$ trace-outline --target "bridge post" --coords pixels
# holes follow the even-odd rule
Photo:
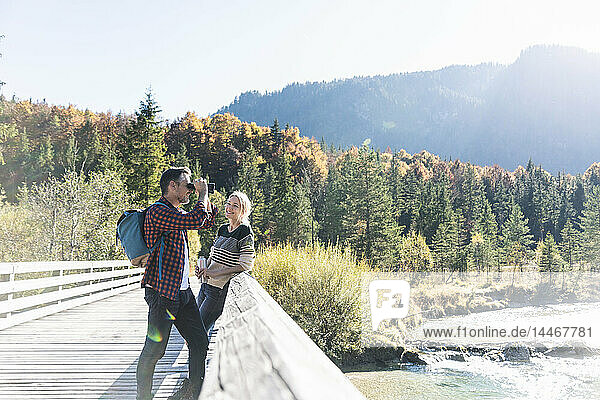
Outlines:
[[[64,273],[64,269],[61,267],[59,271],[59,276],[62,277]],[[63,284],[59,285],[58,290],[59,292],[63,290]],[[57,304],[61,304],[63,302],[61,301],[63,300],[59,299]]]
[[[9,275],[9,282],[13,283],[15,279],[15,267],[13,264],[11,271]],[[7,304],[11,305],[9,304],[12,302],[13,298],[13,294],[12,292],[7,294]],[[11,317],[12,313],[13,312],[7,312],[6,314],[6,318],[7,320]]]
[[[92,263],[90,270],[90,274],[93,273],[94,268]],[[90,286],[93,285],[93,280],[90,279],[89,284]],[[93,292],[91,292],[90,291],[89,296],[92,296],[93,294]]]
[[[114,264],[111,268],[111,272],[113,272],[114,274],[115,268]],[[114,287],[110,287],[112,288],[109,290],[113,291],[114,289]],[[111,278],[111,281],[114,281],[115,279],[116,278]]]

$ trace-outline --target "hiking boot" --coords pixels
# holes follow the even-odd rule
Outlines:
[[[176,393],[175,393],[169,397],[168,396],[168,400],[189,400],[193,399],[193,386],[188,378],[184,378],[184,379]]]

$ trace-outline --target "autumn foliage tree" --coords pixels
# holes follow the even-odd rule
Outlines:
[[[85,183],[94,173],[113,174],[126,184],[129,193],[138,205],[148,204],[158,196],[158,177],[167,165],[189,165],[195,176],[204,176],[218,185],[214,200],[221,203],[232,190],[239,189],[248,193],[255,207],[251,218],[258,244],[286,242],[301,245],[317,240],[347,246],[376,266],[383,268],[489,270],[507,265],[524,265],[542,261],[541,256],[535,257],[535,242],[559,250],[565,269],[595,267],[600,253],[600,206],[600,163],[593,164],[583,175],[550,174],[531,161],[511,172],[496,165],[483,167],[455,160],[448,161],[426,151],[414,154],[401,150],[374,150],[366,143],[360,147],[343,148],[303,136],[298,128],[281,121],[265,126],[242,121],[230,114],[216,114],[202,119],[191,111],[167,124],[159,119],[159,105],[149,91],[133,115],[91,112],[71,106],[55,106],[40,102],[0,99],[0,190],[5,219],[27,211],[14,209],[27,204],[27,192],[42,183],[67,179],[75,171]],[[200,238],[204,252],[213,240],[209,232]]]

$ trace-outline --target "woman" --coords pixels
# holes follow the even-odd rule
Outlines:
[[[254,237],[248,218],[251,212],[251,204],[246,194],[235,190],[229,197],[225,205],[225,215],[229,222],[220,226],[205,267],[197,267],[196,274],[203,282],[197,298],[197,302],[207,335],[217,318],[221,315],[231,278],[241,272],[252,270],[255,255],[254,248]]]

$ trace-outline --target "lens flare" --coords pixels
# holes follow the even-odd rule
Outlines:
[[[147,336],[149,339],[155,342],[162,342],[162,335],[158,329],[154,326],[150,325],[148,327]]]
[[[167,314],[169,320],[174,321],[176,319],[174,315],[173,317],[173,315],[168,309],[166,310]]]

